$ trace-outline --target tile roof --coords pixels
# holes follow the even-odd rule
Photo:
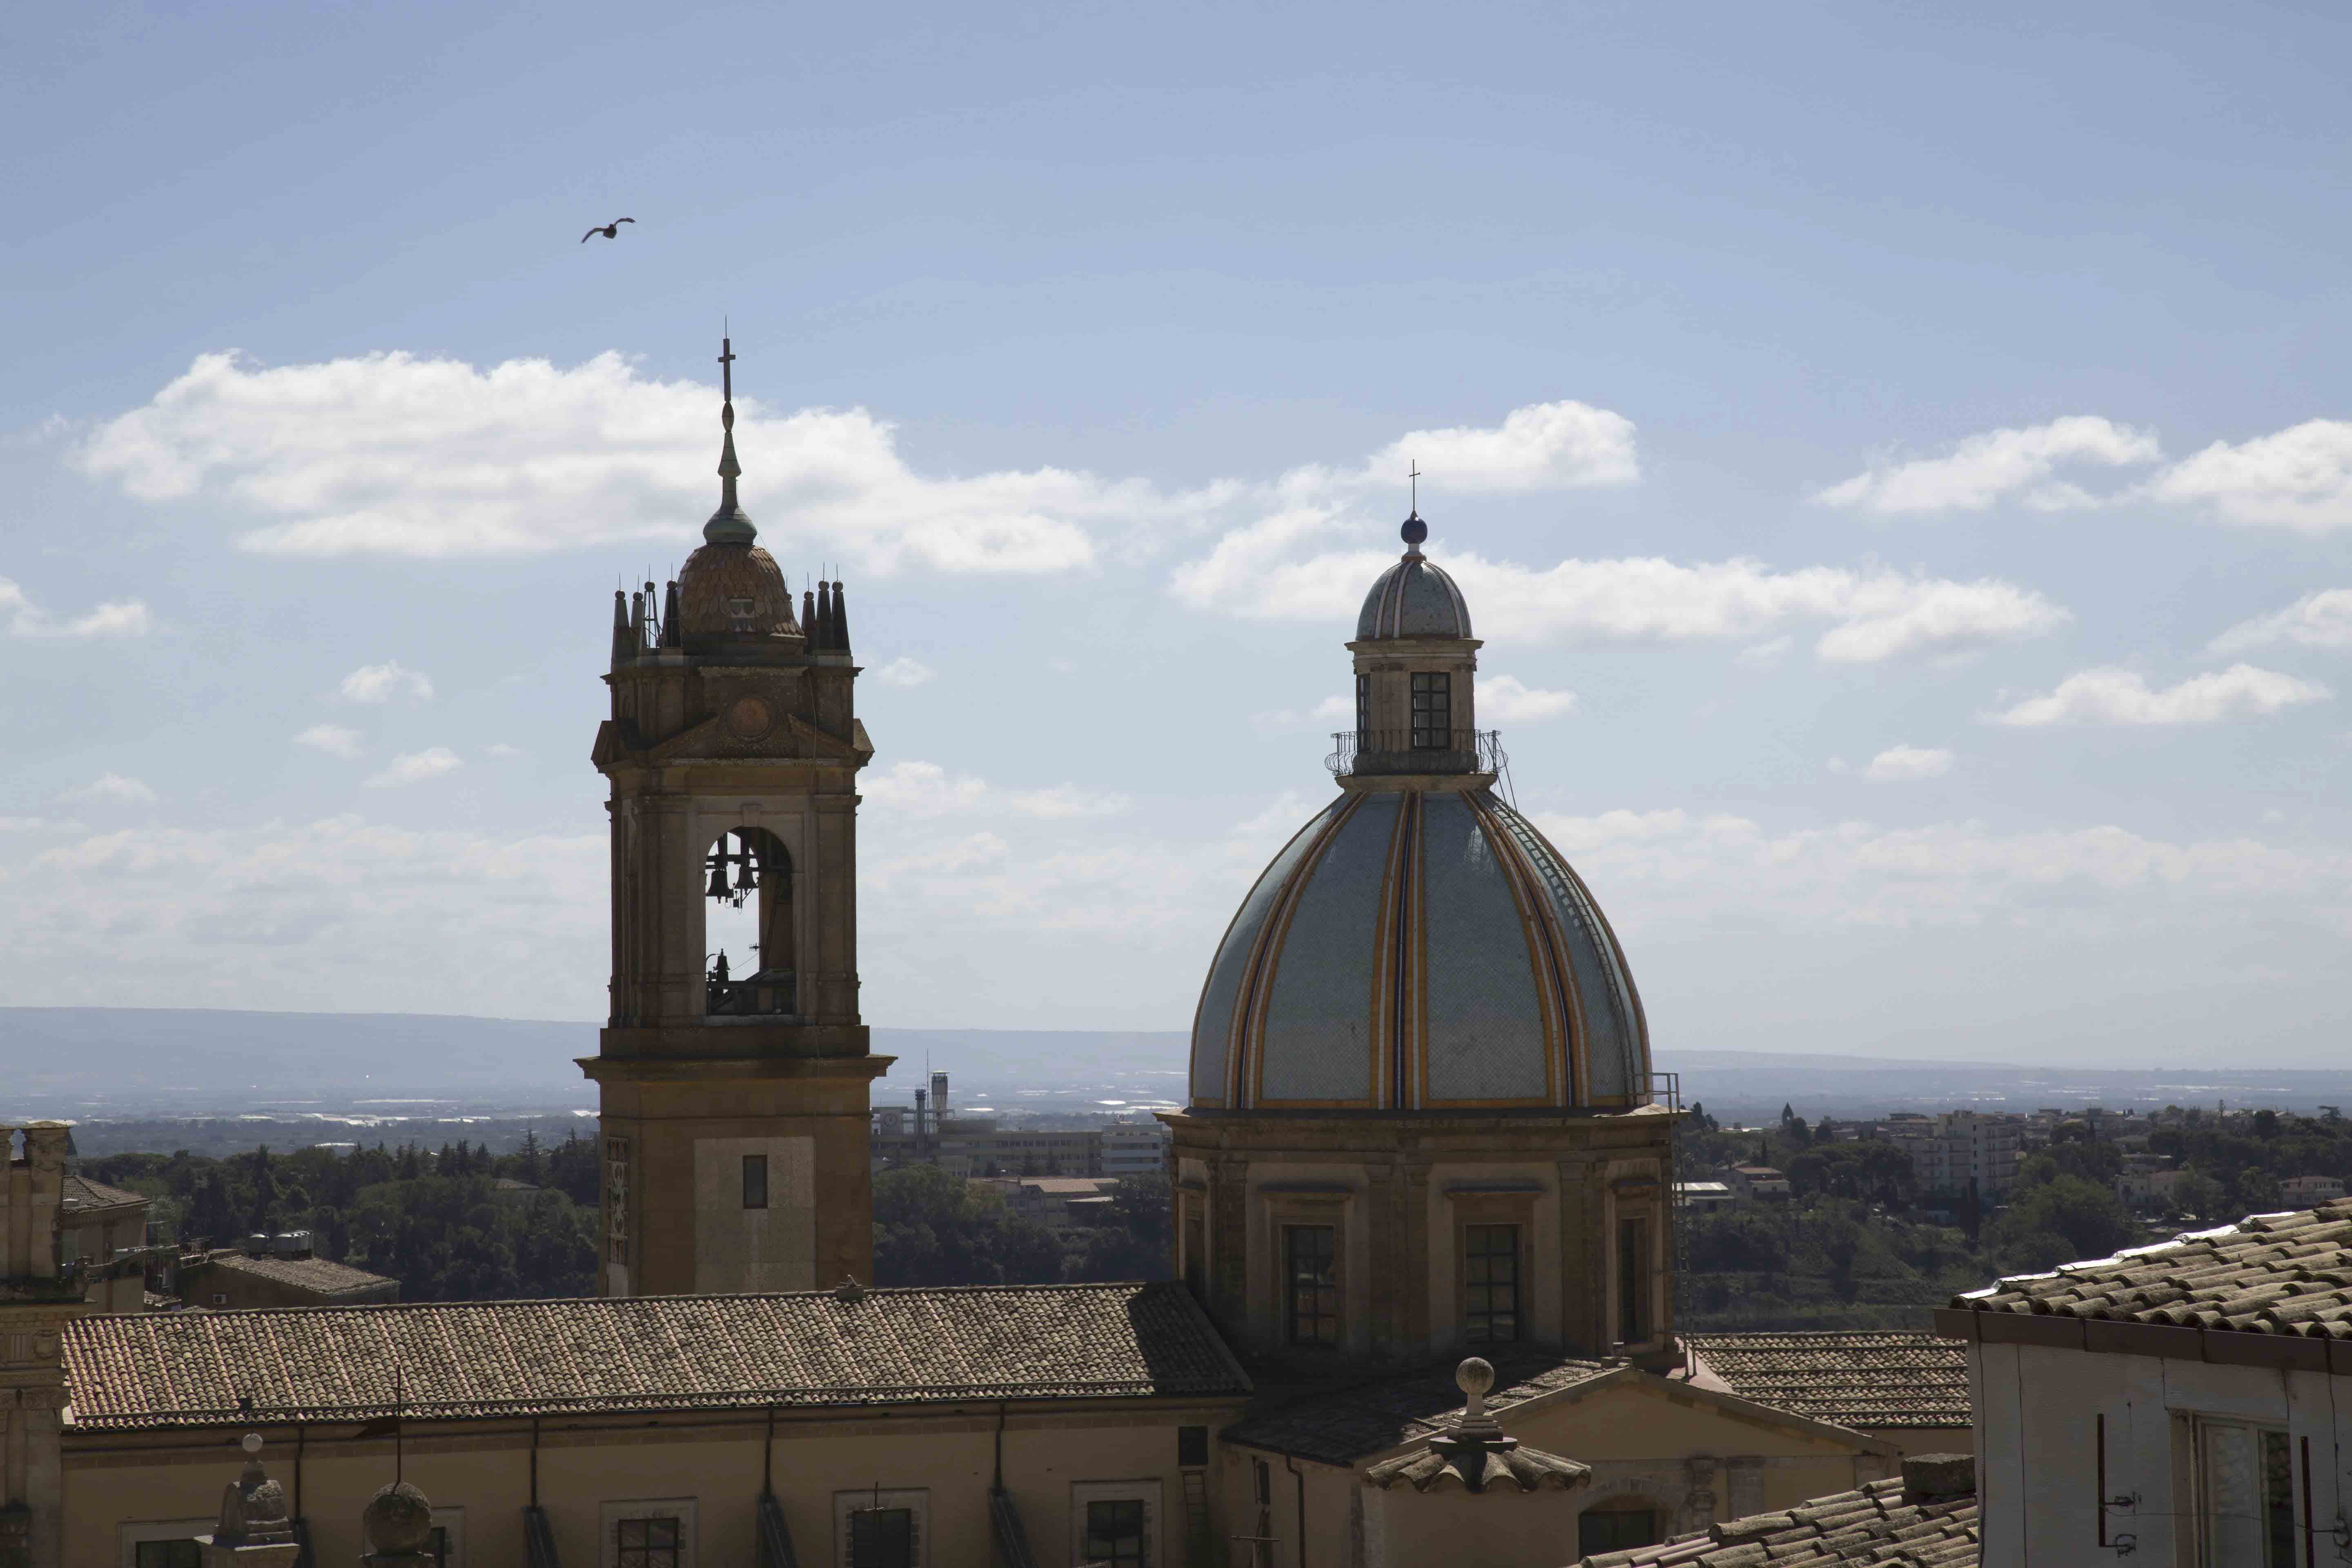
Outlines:
[[[397,1366],[412,1417],[439,1420],[518,1415],[953,1402],[967,1399],[1066,1399],[1244,1395],[1252,1385],[1191,1298],[1176,1283],[874,1289],[851,1301],[826,1291],[732,1296],[376,1305],[83,1318],[65,1330],[65,1358],[76,1424],[99,1430],[229,1425],[244,1419],[359,1420],[390,1413]]]
[[[392,1279],[339,1262],[315,1258],[300,1258],[215,1252],[209,1258],[209,1264],[324,1295],[354,1293],[397,1285]]]
[[[1583,1568],[1829,1568],[1832,1565],[1899,1565],[1903,1568],[1974,1568],[1980,1563],[1978,1501],[1973,1495],[1936,1502],[1909,1502],[1901,1479],[1889,1479],[1780,1510],[1727,1521],[1654,1545],[1582,1558]]]
[[[1277,1392],[1223,1435],[1224,1441],[1343,1466],[1440,1431],[1464,1405],[1463,1394],[1454,1380],[1456,1363],[1452,1362],[1411,1373],[1299,1395]],[[1501,1414],[1513,1405],[1595,1378],[1615,1370],[1605,1363],[1552,1358],[1496,1359],[1496,1385],[1486,1398],[1489,1409]]]
[[[1732,1394],[1763,1404],[1849,1427],[1969,1427],[1971,1418],[1966,1346],[1924,1331],[1688,1334],[1684,1341]]]
[[[62,1197],[68,1207],[96,1208],[150,1204],[151,1200],[146,1195],[91,1181],[77,1173],[68,1173],[63,1178]]]
[[[2186,1233],[2167,1243],[2126,1251],[2114,1258],[2066,1265],[2053,1274],[2003,1279],[1991,1288],[1955,1298],[1951,1308],[1979,1311],[2061,1316],[2352,1341],[2352,1198],[2302,1211],[2252,1215],[2220,1229]]]

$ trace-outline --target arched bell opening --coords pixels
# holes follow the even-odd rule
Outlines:
[[[759,827],[736,827],[719,833],[703,858],[707,1016],[790,1016],[796,1013],[795,935],[793,918],[793,873],[790,854],[774,834]]]

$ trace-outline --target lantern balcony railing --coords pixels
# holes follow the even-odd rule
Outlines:
[[[716,972],[706,975],[706,1016],[715,1017],[756,1017],[791,1016],[796,1012],[796,975],[793,971],[763,969],[740,978],[725,978]]]
[[[1416,729],[1409,731],[1352,731],[1333,733],[1334,748],[1325,763],[1335,777],[1412,774],[1498,773],[1508,761],[1499,744],[1498,731]]]

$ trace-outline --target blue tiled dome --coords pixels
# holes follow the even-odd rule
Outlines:
[[[1357,640],[1423,637],[1469,638],[1472,635],[1470,616],[1463,595],[1447,574],[1412,549],[1376,581],[1362,605],[1357,627]]]
[[[1197,1109],[1355,1109],[1373,1110],[1629,1106],[1645,1094],[1650,1059],[1641,1005],[1615,937],[1580,879],[1529,822],[1490,793],[1389,792],[1344,793],[1297,835],[1259,879],[1223,940],[1202,993],[1192,1037],[1191,1100]]]

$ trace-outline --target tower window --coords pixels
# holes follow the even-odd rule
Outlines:
[[[763,1154],[743,1155],[741,1163],[742,1207],[747,1210],[765,1210],[769,1205],[768,1170],[768,1157]]]
[[[1519,1303],[1520,1285],[1519,1227],[1513,1225],[1471,1225],[1464,1227],[1465,1332],[1467,1342],[1474,1343],[1512,1342],[1519,1339]]]
[[[1289,1226],[1284,1227],[1289,1343],[1309,1346],[1336,1346],[1339,1342],[1339,1294],[1336,1278],[1336,1228],[1329,1226]]]
[[[1633,1216],[1620,1221],[1618,1239],[1618,1339],[1627,1345],[1639,1343],[1650,1338],[1648,1305],[1650,1283],[1649,1253],[1649,1225],[1646,1218]]]
[[[1370,677],[1367,674],[1359,673],[1355,678],[1355,727],[1360,735],[1371,729],[1370,719]]]
[[[1414,750],[1443,750],[1451,749],[1450,673],[1415,673],[1411,676],[1411,744]]]

